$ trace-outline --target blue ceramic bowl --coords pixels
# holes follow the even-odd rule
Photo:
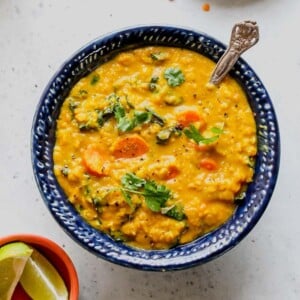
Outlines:
[[[42,196],[49,210],[60,225],[73,239],[90,252],[111,262],[128,267],[144,270],[162,271],[188,268],[208,261],[221,255],[239,243],[257,223],[269,203],[276,181],[279,167],[280,149],[279,131],[275,113],[269,96],[263,84],[253,70],[243,59],[239,59],[230,74],[238,81],[245,91],[256,120],[259,148],[253,181],[248,187],[245,198],[228,222],[216,230],[187,244],[179,246],[169,250],[146,251],[132,248],[114,240],[109,236],[98,231],[85,222],[73,207],[60,187],[54,175],[52,154],[55,140],[56,121],[62,104],[71,89],[78,80],[100,65],[112,58],[116,53],[133,48],[151,45],[160,45],[186,48],[202,54],[217,62],[225,50],[225,46],[208,35],[188,29],[162,26],[143,26],[112,33],[94,40],[82,48],[64,63],[50,81],[41,98],[33,121],[32,134],[32,161],[35,178]]]

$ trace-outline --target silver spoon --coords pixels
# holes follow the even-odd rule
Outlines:
[[[259,32],[258,27],[255,21],[250,21],[248,20],[235,24],[232,30],[229,47],[227,49],[218,62],[212,74],[210,79],[210,83],[217,85],[221,82],[226,75],[232,68],[238,59],[241,54],[253,46],[258,42],[259,38]]]

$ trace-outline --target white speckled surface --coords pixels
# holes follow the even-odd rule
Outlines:
[[[78,270],[80,282],[80,299],[88,300],[101,299],[158,299],[162,300],[171,299],[247,300],[258,299],[300,299],[300,237],[299,214],[300,208],[298,175],[300,168],[300,137],[298,128],[300,111],[300,41],[298,31],[300,27],[300,0],[210,0],[211,12],[203,12],[201,6],[204,1],[196,0],[108,0],[68,0],[36,1],[0,0],[0,146],[0,237],[11,233],[26,232],[44,235],[62,245],[71,257]],[[30,134],[32,118],[41,93],[50,78],[63,61],[77,49],[95,37],[120,28],[140,24],[156,23],[187,26],[206,32],[227,44],[233,23],[245,19],[254,19],[259,23],[261,35],[260,43],[243,56],[259,75],[268,90],[276,110],[281,131],[282,152],[280,173],[273,197],[264,215],[253,231],[235,248],[223,256],[207,264],[188,270],[171,273],[158,273],[144,272],[123,268],[101,260],[90,254],[73,242],[61,229],[51,216],[41,198],[33,178],[30,155]]]

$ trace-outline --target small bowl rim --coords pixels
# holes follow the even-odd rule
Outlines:
[[[203,243],[218,244],[213,239],[224,234],[218,230],[234,220],[238,212],[239,208],[236,212],[227,222],[217,229],[187,244],[182,245],[166,250],[146,250],[133,248],[124,244],[120,244],[108,237],[103,237],[104,234],[92,228],[81,217],[80,229],[89,231],[87,237],[81,236],[79,232],[65,221],[63,217],[57,215],[51,207],[49,200],[45,194],[36,168],[35,141],[34,135],[36,134],[38,113],[39,114],[42,106],[50,91],[56,83],[57,78],[70,66],[77,60],[78,61],[86,55],[85,51],[90,54],[94,47],[107,43],[118,36],[124,36],[132,34],[136,34],[140,31],[156,32],[154,30],[162,30],[168,33],[175,32],[190,34],[204,40],[204,43],[212,43],[214,47],[219,47],[220,56],[226,49],[225,45],[213,37],[203,32],[181,26],[155,25],[146,25],[129,27],[117,30],[101,36],[87,43],[76,51],[62,64],[51,78],[43,92],[37,107],[33,120],[31,145],[32,163],[35,180],[46,205],[56,220],[67,233],[78,243],[83,247],[97,256],[109,261],[124,266],[144,270],[157,271],[178,270],[187,268],[207,262],[227,252],[236,245],[251,231],[263,214],[266,208],[269,203],[275,187],[279,171],[280,157],[280,134],[276,115],[269,95],[260,79],[250,66],[243,58],[239,58],[237,65],[242,71],[244,67],[250,75],[244,74],[251,83],[252,77],[260,84],[255,88],[262,90],[263,95],[268,107],[268,111],[271,115],[272,127],[275,134],[275,141],[272,145],[275,155],[275,160],[270,171],[272,175],[268,189],[264,191],[263,200],[253,214],[252,218],[241,231],[237,231],[236,236],[230,238],[230,242],[224,245],[220,243],[206,253],[201,248],[197,248],[200,239]],[[179,250],[184,249],[188,246],[189,259],[185,260],[183,255],[169,255],[175,248]],[[99,242],[109,249],[105,252],[100,245],[94,245],[94,241],[99,241],[94,237],[100,234],[105,240]],[[203,256],[199,256],[195,255],[193,245],[197,251],[202,251]],[[212,61],[217,61],[217,57],[209,54],[207,55]],[[77,214],[77,218],[78,214],[74,209],[70,208],[70,214]],[[121,47],[120,53],[129,49],[125,47]],[[58,192],[62,192],[59,184],[56,182]],[[143,43],[139,43],[136,47],[144,47]],[[245,82],[240,82],[241,86],[245,89]],[[206,238],[211,235],[214,235],[211,241]],[[254,175],[261,170],[256,167]],[[129,252],[132,257],[126,256]],[[247,94],[249,100],[250,95]],[[138,254],[138,258],[134,256]],[[134,45],[129,43],[130,46]]]
[[[60,259],[66,269],[68,278],[62,277],[67,286],[66,280],[69,284],[68,289],[69,296],[68,300],[78,300],[79,292],[79,281],[77,272],[75,266],[72,261],[70,257],[62,247],[52,240],[43,236],[35,234],[25,233],[17,233],[13,234],[0,237],[0,247],[15,242],[22,242],[29,245],[40,252],[56,267],[43,251],[45,249]]]

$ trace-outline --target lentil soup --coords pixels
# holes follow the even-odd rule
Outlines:
[[[150,46],[123,52],[78,81],[62,105],[56,128],[56,143],[54,149],[54,171],[58,181],[71,202],[86,221],[101,231],[132,246],[145,249],[164,249],[189,242],[219,227],[234,213],[238,199],[253,176],[253,164],[257,149],[255,121],[243,90],[233,78],[227,76],[220,85],[216,86],[207,83],[216,64],[207,58],[195,52],[179,48]]]

